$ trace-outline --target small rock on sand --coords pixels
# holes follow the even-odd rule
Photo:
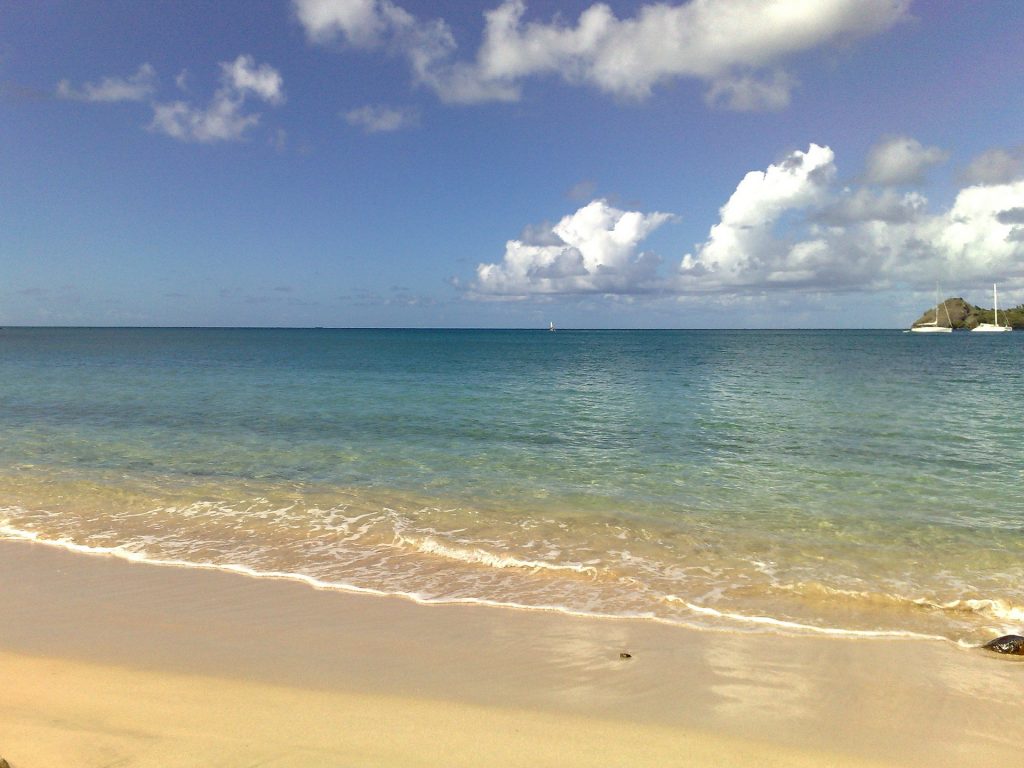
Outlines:
[[[1024,655],[1024,636],[1016,635],[1006,635],[995,639],[982,646],[986,649],[1005,654]]]

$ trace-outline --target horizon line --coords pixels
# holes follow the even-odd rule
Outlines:
[[[1,326],[0,329],[102,330],[308,330],[363,331],[369,330],[398,331],[420,330],[425,331],[536,331],[551,332],[550,328],[542,325],[532,326],[324,326],[224,325],[32,325],[15,323]],[[612,327],[556,326],[555,332],[568,331],[857,331],[880,330],[906,330],[901,326],[881,326],[852,328],[803,326],[797,327]]]

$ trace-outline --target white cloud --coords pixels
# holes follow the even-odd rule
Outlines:
[[[327,43],[341,35],[349,44],[359,47],[372,47],[380,42],[380,37],[386,26],[385,15],[378,0],[295,0],[294,5],[297,16],[310,40],[319,43]]]
[[[972,282],[993,280],[1000,276],[1015,277],[1024,276],[1024,244],[1014,235],[1019,229],[1018,212],[1024,209],[1024,179],[1012,183],[983,186],[971,186],[960,191],[951,209],[944,215],[938,217],[931,227],[932,241],[947,263],[950,272]]]
[[[346,121],[351,125],[362,128],[365,133],[392,132],[418,125],[418,114],[414,111],[407,109],[398,109],[380,105],[367,105],[362,107],[350,110],[344,115]]]
[[[970,184],[1000,184],[1024,178],[1024,147],[998,148],[987,151],[975,158],[966,169],[964,175],[966,181]]]
[[[648,254],[638,253],[639,244],[655,229],[672,218],[669,214],[624,211],[611,207],[605,200],[596,200],[563,218],[534,242],[519,240],[509,240],[501,263],[479,264],[473,289],[477,295],[494,295],[517,297],[532,294],[585,293],[608,293],[617,294],[641,292],[648,289],[647,283],[654,280],[660,260]]]
[[[457,103],[472,103],[490,101],[509,101],[518,98],[518,89],[507,83],[481,77],[475,65],[453,59],[457,46],[449,26],[441,19],[423,21],[388,0],[293,0],[297,17],[311,42],[324,45],[339,41],[358,49],[383,49],[407,59],[416,83],[434,90],[443,101]]]
[[[239,103],[223,97],[216,97],[206,109],[200,109],[180,101],[154,105],[154,115],[150,127],[154,131],[162,133],[179,140],[207,143],[223,140],[233,140],[241,138],[245,131],[259,123],[259,114],[241,114]]]
[[[753,171],[747,174],[720,211],[720,221],[711,228],[708,239],[691,254],[684,256],[680,273],[685,276],[699,276],[704,284],[738,284],[788,281],[787,272],[793,280],[803,280],[812,262],[821,259],[821,243],[817,241],[791,246],[775,236],[776,224],[783,214],[821,206],[826,199],[830,185],[835,175],[834,156],[831,149],[812,144],[807,152],[795,151],[779,163],[770,165],[766,171]]]
[[[751,72],[773,67],[787,56],[819,46],[846,35],[862,35],[882,31],[904,17],[908,4],[902,0],[833,0],[811,3],[762,2],[758,0],[701,0],[678,5],[654,4],[642,6],[635,17],[619,20],[607,5],[595,4],[581,14],[576,25],[524,23],[525,5],[521,0],[509,0],[487,15],[487,30],[478,58],[481,71],[487,78],[517,78],[535,74],[558,73],[568,80],[588,82],[607,92],[637,99],[648,95],[655,84],[674,77],[693,77],[717,84],[718,93],[736,93],[741,108],[749,108],[755,90],[773,106],[788,96],[788,77],[778,73],[766,78],[751,77]]]
[[[683,259],[676,290],[765,290],[777,286],[833,291],[868,290],[897,283],[928,287],[937,277],[966,288],[998,278],[1024,276],[1024,244],[1013,240],[1015,209],[1024,206],[1024,181],[1015,184],[971,187],[961,190],[949,211],[929,215],[926,198],[917,191],[899,195],[891,190],[835,189],[832,150],[812,145],[807,153],[797,152],[762,175],[749,173],[721,211],[721,221],[712,227],[707,241]],[[797,156],[802,162],[787,169]]]
[[[834,152],[828,147],[811,144],[806,151],[795,151],[765,170],[748,172],[719,211],[719,221],[710,227],[707,238],[682,258],[675,270],[661,270],[661,259],[638,250],[648,234],[671,217],[668,213],[621,212],[598,199],[541,233],[508,242],[502,262],[479,265],[470,293],[476,297],[598,293],[623,296],[640,294],[685,295],[705,294],[748,295],[793,291],[830,293],[864,291],[896,286],[928,289],[937,279],[961,292],[997,281],[1024,281],[1024,180],[962,188],[950,209],[930,214],[927,200],[920,192],[838,187]]]
[[[284,102],[283,79],[273,67],[265,64],[257,66],[252,56],[240,55],[233,62],[221,62],[221,84],[207,107],[199,108],[182,101],[153,104],[154,114],[150,129],[183,141],[209,142],[235,140],[242,138],[246,131],[259,123],[260,114],[245,111],[246,100],[251,95],[272,105],[278,105]]]
[[[284,100],[283,79],[279,72],[269,65],[265,64],[257,66],[252,56],[240,55],[232,62],[224,62],[220,64],[222,71],[222,82],[229,88],[240,94],[250,92],[272,105],[282,104]]]
[[[868,155],[865,179],[868,183],[890,186],[920,183],[928,169],[945,161],[949,154],[936,147],[925,147],[916,139],[900,136],[888,138],[877,144],[871,149]]]
[[[779,67],[786,58],[842,39],[882,32],[906,17],[910,0],[818,0],[813,3],[754,0],[693,0],[679,5],[645,4],[632,18],[618,19],[607,4],[597,3],[582,11],[574,26],[557,19],[549,23],[526,20],[526,4],[521,0],[506,0],[485,14],[484,38],[473,60],[455,60],[456,42],[444,20],[421,21],[389,0],[293,0],[297,16],[311,42],[324,45],[339,40],[353,47],[368,49],[383,47],[408,59],[416,81],[433,89],[446,102],[474,102],[518,99],[523,78],[555,75],[572,84],[586,83],[615,96],[637,99],[646,97],[657,84],[678,77],[695,78],[709,84],[708,100],[712,105],[734,109],[778,109],[786,105],[795,80]]]
[[[103,102],[107,103],[129,101],[146,101],[153,93],[156,86],[156,74],[154,69],[149,63],[143,63],[135,74],[126,78],[114,77],[106,77],[97,83],[84,83],[80,90],[73,88],[68,80],[61,80],[57,87],[57,95],[62,98],[92,102]]]
[[[911,222],[921,217],[925,212],[927,201],[924,196],[916,192],[899,193],[891,189],[884,189],[879,192],[868,188],[851,189],[846,187],[834,201],[820,212],[819,220],[830,225],[848,225],[860,222],[879,221],[895,224]]]

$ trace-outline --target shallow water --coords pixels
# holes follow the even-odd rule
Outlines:
[[[930,635],[968,642],[1024,628],[1024,435],[1024,334],[923,336],[892,331],[534,331],[113,329],[8,329],[0,333],[0,532],[140,558],[301,577],[317,584],[403,594],[427,601],[465,600],[757,630]]]

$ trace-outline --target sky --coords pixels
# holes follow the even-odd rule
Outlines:
[[[1001,307],[1024,303],[1024,4],[1014,0],[691,0],[684,2],[493,0],[481,3],[414,0],[12,0],[0,6],[0,325],[438,327],[723,328],[906,328],[942,293],[990,308],[995,282]]]

